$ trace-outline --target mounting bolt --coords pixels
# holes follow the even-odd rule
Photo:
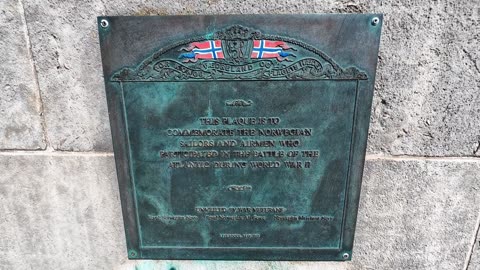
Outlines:
[[[101,19],[100,24],[102,28],[107,28],[109,26],[109,22],[105,19]]]
[[[379,24],[380,20],[378,17],[374,17],[371,22],[372,25],[375,26]]]
[[[137,253],[133,250],[131,251],[130,252],[130,256],[132,257],[136,257],[137,255]]]
[[[344,260],[346,260],[351,256],[347,253],[344,253],[342,257],[343,257]]]

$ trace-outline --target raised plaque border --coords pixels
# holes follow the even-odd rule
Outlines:
[[[112,44],[108,44],[108,36],[111,30],[102,26],[102,20],[106,20],[110,24],[117,20],[133,17],[98,17],[99,33],[102,52],[106,90],[117,172],[118,181],[120,186],[120,193],[126,236],[128,255],[129,259],[195,259],[228,260],[335,260],[343,261],[350,260],[353,243],[365,154],[368,126],[375,73],[370,74],[352,66],[343,69],[325,53],[301,41],[283,36],[263,34],[259,31],[239,24],[234,24],[214,34],[215,38],[228,38],[228,35],[236,32],[230,30],[246,30],[248,38],[279,39],[299,46],[315,55],[314,60],[323,61],[331,65],[331,69],[324,69],[325,73],[317,73],[313,76],[305,77],[300,76],[273,78],[253,76],[241,77],[229,77],[224,74],[202,74],[198,77],[181,76],[177,77],[159,76],[161,69],[156,64],[163,61],[172,61],[182,64],[170,58],[162,58],[166,52],[189,43],[213,38],[211,33],[186,39],[155,51],[137,66],[127,67],[112,71],[105,69],[105,64],[109,64],[107,51]],[[143,247],[140,239],[133,178],[130,169],[130,153],[126,122],[126,113],[124,105],[122,82],[185,81],[210,81],[212,80],[356,80],[357,84],[355,97],[354,116],[346,192],[341,238],[341,247],[334,249],[311,248],[227,247]],[[376,27],[376,39],[369,42],[377,46],[371,49],[373,55],[377,55],[381,27],[383,16],[379,14],[355,14],[355,15],[246,15],[250,16],[293,16],[297,17],[308,16],[322,16],[328,19],[337,16],[338,20],[354,16],[363,20],[367,27]],[[376,17],[380,20],[376,26],[371,23]],[[372,65],[374,72],[376,65],[376,56],[375,62],[365,64]],[[174,16],[162,16],[157,19],[167,19]],[[202,16],[183,16],[191,18]],[[234,15],[241,19],[243,15]]]

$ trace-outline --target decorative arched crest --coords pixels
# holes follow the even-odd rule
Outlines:
[[[212,34],[183,40],[161,49],[135,67],[126,67],[118,71],[111,77],[111,81],[117,82],[140,81],[199,81],[222,80],[367,80],[367,74],[354,67],[342,68],[323,52],[314,47],[296,39],[282,36],[264,34],[259,31],[239,25],[234,25]]]

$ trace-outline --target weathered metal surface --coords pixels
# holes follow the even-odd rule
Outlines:
[[[271,260],[349,260],[351,255],[365,151],[382,16],[369,14],[365,15],[253,15],[130,17],[98,17],[104,72],[129,258]]]

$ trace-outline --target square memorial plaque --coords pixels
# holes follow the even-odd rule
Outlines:
[[[382,17],[376,14],[352,15],[243,15],[132,17],[98,17],[98,23],[106,89],[127,242],[128,256],[133,259],[307,260],[349,260],[351,256],[364,160]]]

